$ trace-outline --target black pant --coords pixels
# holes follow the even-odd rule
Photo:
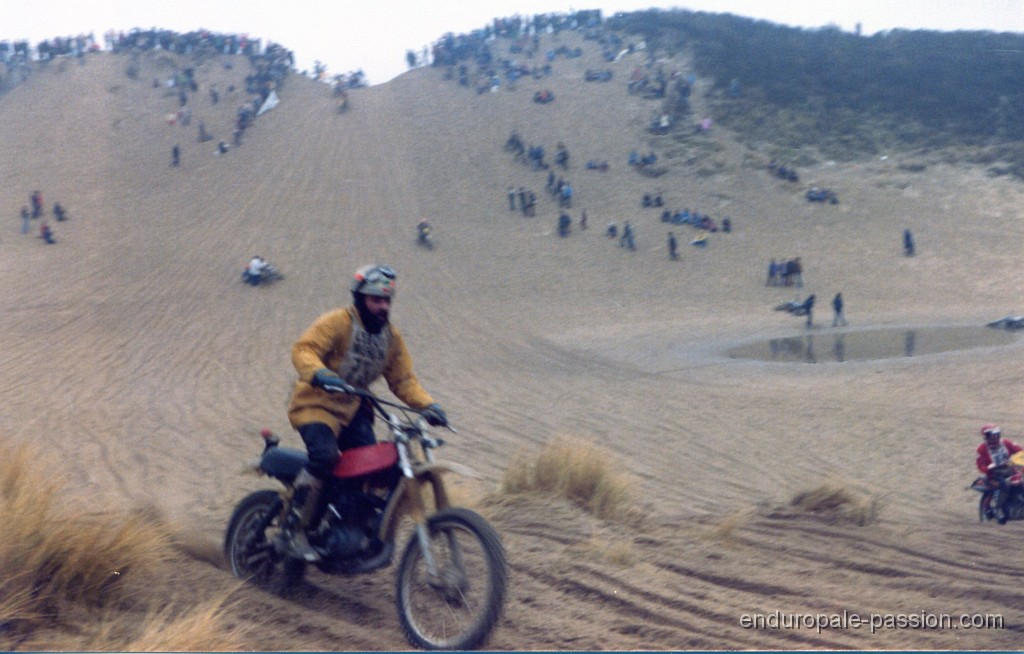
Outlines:
[[[377,443],[373,429],[374,416],[372,407],[368,401],[362,400],[359,408],[347,426],[343,426],[336,439],[332,430],[324,423],[311,423],[300,426],[298,430],[307,449],[309,460],[306,466],[310,473],[321,480],[329,478],[339,459],[339,451]]]

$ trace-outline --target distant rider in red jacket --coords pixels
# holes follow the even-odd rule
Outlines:
[[[986,475],[993,486],[998,485],[999,489],[997,504],[996,508],[999,512],[998,524],[1005,524],[1009,518],[1005,505],[1009,490],[1008,480],[1013,472],[1009,465],[1009,460],[1012,455],[1024,449],[1009,439],[1001,438],[1001,429],[993,424],[986,424],[980,430],[984,440],[977,448],[976,464],[979,470]]]

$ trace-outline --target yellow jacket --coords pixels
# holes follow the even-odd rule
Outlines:
[[[310,381],[317,370],[326,368],[341,375],[346,382],[358,387],[367,387],[376,379],[383,376],[393,394],[411,407],[421,409],[434,402],[430,395],[423,389],[413,371],[412,361],[398,329],[389,323],[377,337],[367,335],[354,305],[333,310],[320,316],[292,346],[292,361],[299,375],[294,387],[288,412],[289,420],[294,428],[314,422],[326,423],[337,436],[342,426],[347,425],[359,407],[359,397],[338,393],[329,393],[311,385]],[[375,338],[377,343],[386,343],[386,351],[374,352],[372,346],[364,353],[350,353],[354,339]],[[352,371],[352,365],[360,366],[358,375]],[[379,356],[379,361],[368,361],[374,356]]]

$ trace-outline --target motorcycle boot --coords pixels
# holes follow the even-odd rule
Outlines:
[[[283,526],[284,548],[290,555],[308,562],[317,562],[321,557],[309,543],[306,532],[316,511],[323,485],[323,482],[310,473],[307,469],[303,468],[294,482],[295,491],[292,498],[292,506]]]
[[[1008,491],[1001,489],[996,493],[995,500],[995,504],[996,512],[998,516],[997,523],[1004,526],[1009,520],[1008,495]]]

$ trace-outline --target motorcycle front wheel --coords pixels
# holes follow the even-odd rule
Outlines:
[[[233,575],[275,591],[286,591],[303,578],[306,566],[304,561],[280,556],[268,535],[279,533],[283,499],[274,490],[261,490],[250,494],[237,505],[230,519],[225,538],[224,552]]]
[[[425,649],[465,650],[477,648],[485,642],[499,619],[505,598],[507,574],[505,555],[498,534],[481,516],[467,509],[455,508],[441,511],[427,519],[429,547],[436,574],[431,574],[418,537],[414,533],[405,549],[397,573],[396,604],[402,628],[410,644]]]

